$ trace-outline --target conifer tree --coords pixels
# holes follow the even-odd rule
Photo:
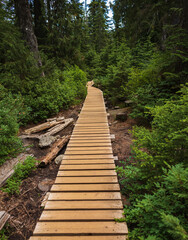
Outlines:
[[[107,20],[108,16],[107,15],[108,11],[107,10],[106,1],[104,0],[92,0],[90,4],[89,5],[88,25],[89,27],[90,38],[93,46],[96,51],[99,52],[105,47],[107,40],[107,28],[108,30]]]

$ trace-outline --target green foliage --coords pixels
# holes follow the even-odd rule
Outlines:
[[[7,232],[4,226],[0,231],[0,239],[3,240],[8,240]]]
[[[125,218],[115,218],[114,221],[117,222],[125,222],[126,221]]]
[[[0,165],[2,165],[7,158],[17,153],[18,151],[22,150],[22,145],[20,140],[17,135],[18,134],[19,126],[19,122],[24,120],[28,118],[29,108],[24,105],[22,97],[18,95],[14,97],[1,85],[0,86]]]
[[[149,109],[153,118],[152,125],[152,131],[149,130],[142,127],[136,127],[133,131],[133,135],[136,139],[134,141],[133,151],[135,152],[135,159],[139,162],[139,166],[147,173],[146,177],[151,178],[151,182],[153,180],[152,176],[160,176],[163,167],[164,167],[168,164],[175,164],[181,162],[185,162],[188,157],[188,141],[187,130],[188,118],[187,120],[188,112],[188,87],[184,86],[181,90],[182,95],[175,100],[167,101],[164,105],[155,107]],[[147,149],[147,151],[143,151],[143,149]],[[150,172],[146,171],[150,168]]]
[[[30,117],[30,120],[39,120],[44,119],[53,114],[58,113],[60,109],[69,107],[70,105],[75,103],[76,99],[83,99],[86,94],[86,80],[87,82],[86,74],[76,66],[67,69],[63,72],[57,69],[53,72],[51,76],[45,77],[40,77],[37,82],[33,87],[33,82],[29,87],[29,94],[24,96],[26,105],[28,105],[32,110]]]
[[[153,193],[149,194],[142,194],[142,199],[134,201],[131,207],[126,206],[124,213],[126,217],[126,221],[131,225],[134,224],[134,229],[130,233],[130,239],[138,239],[142,236],[144,240],[148,235],[152,235],[156,237],[156,239],[162,240],[175,239],[187,239],[187,235],[188,227],[186,217],[188,213],[186,207],[187,202],[188,204],[188,196],[187,192],[188,188],[188,168],[184,168],[182,163],[177,165],[173,166],[168,170],[164,170],[164,174],[162,177],[161,183],[156,183],[156,189]]]
[[[93,48],[99,53],[106,44],[107,40],[107,31],[106,31],[108,27],[107,22],[108,15],[107,14],[107,10],[106,1],[102,0],[92,0],[90,4],[89,5],[88,23],[89,29],[90,38],[92,43]]]
[[[125,206],[125,212],[126,220],[129,226],[131,240],[144,239],[155,239],[159,240],[178,239],[188,239],[188,225],[186,220],[188,213],[186,207],[188,200],[188,170],[187,166],[188,152],[188,127],[188,86],[184,85],[174,98],[162,105],[148,108],[153,119],[151,125],[152,129],[147,129],[143,127],[135,127],[133,130],[134,139],[132,149],[132,155],[122,167],[117,167],[117,170],[122,188],[123,193],[128,196],[132,206]]]
[[[37,161],[32,157],[30,156],[26,158],[23,163],[18,163],[15,168],[13,176],[6,181],[6,183],[5,187],[2,188],[2,191],[6,192],[11,195],[17,193],[15,194],[19,194],[19,188],[21,184],[23,179],[29,176],[29,175],[32,171],[36,169],[36,163]]]
[[[125,95],[124,86],[128,79],[128,76],[130,71],[130,67],[132,62],[132,58],[131,51],[126,42],[125,40],[124,42],[115,44],[115,43],[111,44],[110,47],[111,47],[113,51],[109,52],[109,47],[106,47],[101,53],[101,57],[105,63],[104,67],[106,64],[107,66],[107,70],[106,68],[105,70],[101,63],[101,66],[100,75],[95,79],[94,80],[97,85],[100,86],[111,103],[114,105],[119,101],[125,100]],[[117,88],[118,86],[118,90],[117,92]]]
[[[68,67],[63,71],[57,68],[57,67],[52,59],[47,59],[47,56],[43,53],[41,54],[43,66],[39,68],[33,55],[27,47],[25,43],[21,38],[21,34],[12,21],[12,16],[9,12],[5,11],[5,7],[0,6],[0,60],[0,165],[8,158],[15,154],[20,150],[22,145],[21,142],[17,136],[20,123],[21,124],[25,124],[31,121],[38,121],[44,119],[53,114],[59,113],[60,109],[66,108],[84,98],[86,94],[86,74],[76,66]],[[45,76],[41,76],[44,71]]]

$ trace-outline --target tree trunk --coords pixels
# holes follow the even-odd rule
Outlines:
[[[44,1],[42,0],[34,0],[34,18],[35,28],[34,28],[36,36],[38,40],[39,45],[42,44],[44,45],[45,44],[45,40],[47,36],[46,27],[45,14],[44,5]]]
[[[187,0],[183,0],[183,27],[188,33],[188,13],[187,15],[188,11],[188,1]]]
[[[40,55],[38,49],[38,44],[36,36],[35,36],[32,24],[32,18],[29,5],[28,0],[15,0],[15,8],[17,20],[19,27],[23,35],[24,41],[25,39],[30,49],[33,53],[36,60],[37,60],[38,66],[42,66],[42,61],[41,63]]]

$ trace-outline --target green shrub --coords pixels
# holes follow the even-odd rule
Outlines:
[[[83,99],[86,94],[86,83],[87,81],[86,74],[76,66],[68,69],[62,72],[56,68],[53,73],[49,76],[44,77],[40,77],[37,82],[30,85],[28,89],[27,95],[24,95],[25,103],[28,106],[32,109],[30,116],[30,121],[32,120],[36,121],[44,119],[51,115],[56,114],[60,111],[60,109],[66,108],[75,103],[79,99]]]
[[[181,96],[176,100],[167,101],[163,106],[157,106],[153,108],[148,109],[153,117],[152,126],[152,132],[148,129],[141,127],[135,127],[133,131],[133,135],[136,139],[134,141],[133,150],[135,154],[135,160],[137,161],[137,165],[144,173],[147,180],[152,182],[154,177],[160,176],[163,167],[165,167],[169,164],[171,165],[183,162],[185,163],[188,158],[188,137],[187,133],[188,117],[188,87],[184,86],[181,90]]]
[[[19,188],[21,184],[23,179],[29,176],[29,175],[32,171],[36,169],[36,163],[37,161],[32,157],[30,156],[26,158],[23,163],[18,163],[15,167],[13,176],[6,181],[6,183],[5,187],[2,188],[2,191],[6,192],[9,194],[15,194],[15,193],[19,194]]]
[[[132,111],[129,115],[133,118],[140,118],[146,120],[151,120],[151,114],[148,110],[148,108],[153,107],[154,107],[157,105],[162,105],[167,97],[167,94],[161,93],[159,89],[157,87],[150,85],[152,84],[146,84],[148,85],[143,85],[143,87],[139,87],[134,93],[135,94],[130,95],[130,100],[132,100]]]
[[[133,206],[126,206],[124,212],[128,224],[130,228],[130,240],[145,239],[150,235],[156,238],[152,239],[162,240],[166,240],[170,239],[174,240],[181,239],[188,239],[188,226],[186,218],[187,218],[188,212],[186,207],[188,202],[188,168],[184,168],[182,163],[175,166],[171,166],[169,170],[164,169],[164,174],[162,177],[161,183],[156,183],[156,189],[153,193],[149,194],[142,195],[142,199],[132,202]]]
[[[187,166],[188,152],[188,117],[188,86],[183,86],[181,90],[174,100],[169,100],[164,105],[147,108],[153,118],[151,125],[152,130],[141,127],[135,127],[133,130],[134,142],[132,148],[132,157],[125,162],[125,166],[117,167],[117,171],[120,178],[123,193],[128,196],[131,202],[131,206],[125,206],[125,212],[126,220],[129,226],[131,240],[143,239],[141,240],[150,239],[165,240],[188,239],[188,225],[186,220],[188,213],[186,206],[188,203],[188,170]]]
[[[7,231],[4,226],[0,231],[0,239],[3,240],[8,240]],[[6,226],[6,225],[5,224],[5,226]]]
[[[22,149],[22,145],[20,140],[17,136],[19,128],[19,124],[18,121],[22,119],[26,114],[27,116],[27,109],[23,110],[24,109],[22,105],[22,100],[23,99],[18,96],[15,98],[9,93],[0,85],[0,138],[0,165],[2,165],[7,158],[15,154]]]

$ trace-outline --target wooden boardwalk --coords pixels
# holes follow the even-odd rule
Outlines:
[[[54,184],[51,189],[48,201],[42,214],[35,228],[33,235],[29,240],[125,240],[128,232],[126,223],[115,222],[115,218],[122,218],[123,208],[121,198],[120,190],[117,178],[112,150],[107,117],[102,91],[91,86],[88,86],[88,94],[70,140]]]

